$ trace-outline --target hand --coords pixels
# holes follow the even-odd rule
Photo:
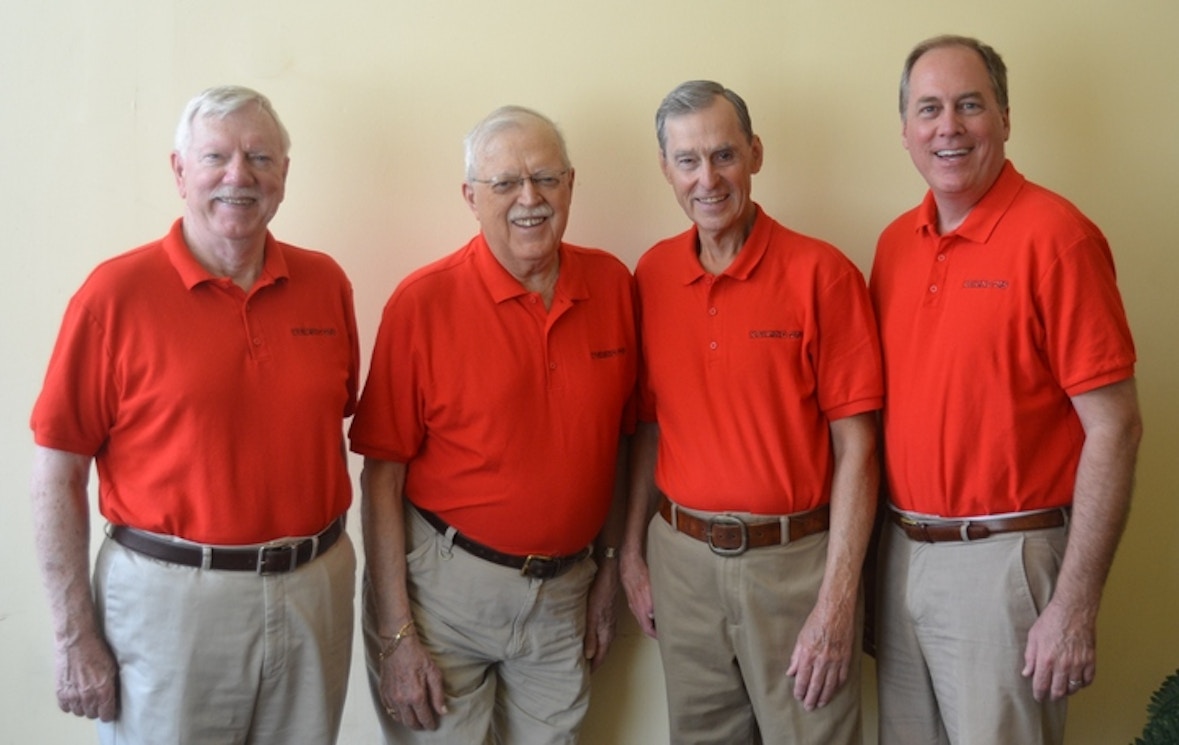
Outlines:
[[[618,586],[618,572],[613,559],[604,559],[598,570],[590,590],[587,605],[587,623],[584,650],[585,658],[590,661],[591,671],[596,670],[605,658],[616,632],[616,602]]]
[[[620,574],[629,607],[644,634],[652,638],[657,638],[655,623],[655,611],[651,592],[648,567],[641,555],[632,551],[623,551],[620,555]]]
[[[439,717],[447,713],[441,672],[417,636],[413,634],[404,638],[391,655],[387,657],[380,666],[380,692],[381,700],[391,718],[414,730],[437,729]]]
[[[854,608],[839,610],[830,610],[816,606],[805,622],[796,642],[786,674],[795,678],[794,696],[809,711],[826,706],[847,680],[854,648]]]
[[[103,638],[94,633],[81,637],[70,644],[58,647],[55,656],[55,666],[58,704],[62,711],[91,719],[97,718],[105,722],[113,721],[118,713],[118,667],[111,650]]]
[[[1076,693],[1093,682],[1096,669],[1096,647],[1095,610],[1068,608],[1055,601],[1051,601],[1029,631],[1025,657],[1025,667],[1022,672],[1023,676],[1031,678],[1034,698],[1038,701],[1055,700]]]

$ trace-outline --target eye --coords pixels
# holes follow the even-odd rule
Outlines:
[[[491,182],[490,187],[493,192],[498,195],[504,195],[509,194],[521,185],[522,179],[504,179]]]
[[[531,179],[533,184],[542,189],[554,189],[560,184],[560,180],[557,176],[545,175],[543,176],[535,176]]]
[[[736,156],[733,150],[723,150],[714,154],[713,161],[718,164],[727,164],[733,162]]]
[[[692,157],[678,157],[675,162],[678,169],[685,170],[691,170],[695,168],[697,164],[696,158]]]

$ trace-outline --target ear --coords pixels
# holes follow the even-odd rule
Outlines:
[[[763,164],[764,154],[764,148],[759,136],[754,135],[751,144],[752,157],[751,174],[757,174],[760,170]]]
[[[1004,109],[1001,116],[1004,134],[1004,142],[1007,142],[1010,135],[1010,107]]]
[[[186,189],[184,183],[184,164],[183,159],[177,151],[172,151],[170,158],[171,167],[179,194],[182,199],[186,198]]]
[[[474,190],[469,182],[464,181],[462,185],[462,195],[470,210],[477,216],[478,214],[476,206]]]

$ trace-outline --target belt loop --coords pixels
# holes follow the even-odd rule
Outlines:
[[[959,530],[962,542],[968,542],[972,540],[969,534],[970,522],[968,521],[964,521],[960,523]]]
[[[671,525],[674,531],[679,532],[679,523],[678,519],[679,513],[679,507],[677,503],[669,500],[671,507]]]
[[[780,545],[786,545],[790,543],[790,518],[785,515],[780,515],[778,519],[780,526]]]
[[[448,526],[447,530],[442,536],[441,554],[445,559],[449,559],[453,557],[454,538],[457,533],[457,529],[453,526]]]
[[[308,562],[314,559],[318,556],[319,544],[319,534],[311,537],[311,550],[310,555],[307,560]]]
[[[1063,528],[1067,531],[1069,527],[1071,520],[1071,511],[1066,507],[1060,507],[1059,510],[1062,516],[1063,522]]]
[[[211,568],[212,558],[212,548],[206,545],[201,547],[202,558],[201,567],[202,570],[208,570]]]

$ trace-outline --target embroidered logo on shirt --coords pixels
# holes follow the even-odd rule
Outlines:
[[[804,338],[802,330],[750,330],[750,339],[791,339],[795,340]]]
[[[335,328],[327,327],[328,328],[310,327],[293,327],[290,333],[294,336],[334,336],[338,333]]]
[[[996,280],[976,279],[970,279],[963,282],[964,289],[995,289],[1004,290],[1009,288],[1009,281],[1000,279]]]
[[[621,356],[626,354],[626,348],[614,348],[616,349],[611,349],[591,351],[591,358],[596,360],[613,358],[614,357]]]

